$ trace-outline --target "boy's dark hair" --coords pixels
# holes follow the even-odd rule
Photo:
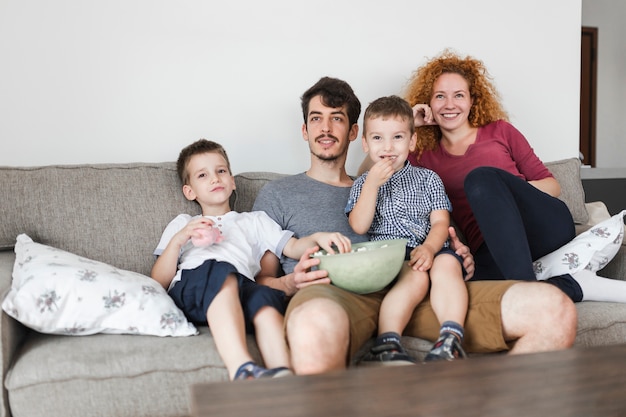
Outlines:
[[[189,172],[187,172],[187,166],[192,156],[205,153],[216,153],[224,157],[227,164],[228,171],[232,174],[229,160],[225,149],[218,143],[204,139],[200,139],[182,149],[177,160],[177,173],[183,184],[188,184],[189,180]]]
[[[360,115],[361,109],[361,104],[350,85],[344,81],[335,78],[327,77],[322,77],[319,81],[307,90],[301,97],[301,101],[304,123],[307,124],[308,113],[310,100],[316,96],[321,96],[322,103],[326,106],[334,108],[345,106],[350,125],[356,124]]]
[[[366,130],[367,121],[374,118],[381,117],[399,117],[406,121],[410,127],[409,129],[411,136],[415,131],[413,110],[407,101],[400,97],[395,95],[378,98],[370,103],[364,114],[363,128],[364,134]]]

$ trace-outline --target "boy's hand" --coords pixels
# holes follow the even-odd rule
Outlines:
[[[313,266],[319,265],[320,261],[319,258],[313,258],[309,256],[318,251],[319,247],[315,246],[305,250],[299,261],[294,268],[293,278],[296,288],[301,289],[310,285],[325,284],[330,284],[330,279],[326,270],[322,270],[310,271]]]
[[[431,268],[433,262],[435,251],[429,246],[423,244],[416,247],[411,253],[410,259],[408,262],[413,270],[425,272]]]
[[[330,254],[336,254],[335,249],[337,249],[339,253],[346,253],[351,251],[351,242],[349,238],[337,232],[320,232],[315,235],[316,241],[321,248],[326,250]]]
[[[430,125],[437,125],[433,117],[431,108],[426,104],[416,104],[413,108],[414,122],[414,126],[418,127]]]
[[[370,168],[367,176],[364,185],[369,184],[378,188],[384,184],[394,173],[393,163],[393,159],[388,158],[384,158],[373,164],[371,168]]]
[[[177,233],[171,240],[174,241],[181,247],[190,239],[195,238],[200,239],[205,235],[199,230],[206,230],[210,229],[213,225],[213,221],[205,217],[199,217],[188,222],[186,226]]]

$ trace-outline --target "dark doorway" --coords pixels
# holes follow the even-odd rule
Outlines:
[[[581,79],[580,86],[581,90],[580,97],[580,152],[583,159],[582,163],[594,167],[596,162],[596,121],[597,55],[598,29],[591,27],[582,27],[581,38]]]

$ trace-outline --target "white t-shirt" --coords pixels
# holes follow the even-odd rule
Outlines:
[[[219,228],[223,238],[222,242],[205,247],[195,247],[190,240],[181,248],[179,259],[178,272],[169,286],[170,290],[175,283],[181,279],[181,270],[196,268],[209,259],[229,262],[243,275],[253,280],[260,270],[260,261],[267,249],[280,257],[288,240],[293,236],[292,232],[284,230],[266,214],[260,211],[240,213],[233,211],[220,216],[205,216],[214,222],[214,227]],[[187,214],[180,214],[168,224],[163,233],[160,241],[154,252],[155,257],[161,255],[174,235],[186,226],[189,221],[202,216],[191,216]]]

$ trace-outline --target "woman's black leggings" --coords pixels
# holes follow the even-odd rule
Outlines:
[[[484,239],[484,243],[474,255],[476,264],[474,279],[480,280],[499,279],[509,279],[535,281],[536,277],[533,270],[533,261],[552,252],[575,238],[575,229],[572,216],[564,202],[541,191],[524,180],[498,168],[490,167],[479,167],[470,172],[465,179],[464,186],[467,198]],[[575,301],[582,300],[582,290],[569,274],[547,280],[560,288]]]

